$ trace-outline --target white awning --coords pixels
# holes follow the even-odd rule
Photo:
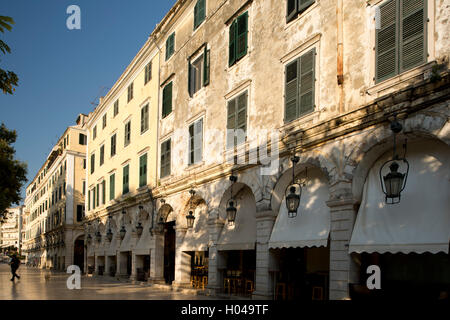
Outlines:
[[[253,195],[249,196],[248,191],[243,191],[245,192],[241,197],[237,196],[237,211],[235,225],[229,226],[227,221],[223,228],[216,248],[221,251],[230,250],[254,250],[256,241],[256,206]]]
[[[293,218],[288,217],[285,199],[282,202],[279,211],[269,242],[269,248],[310,247],[316,247],[327,246],[330,229],[330,210],[326,203],[329,199],[329,191],[327,181],[319,169],[308,169],[308,181],[307,186],[303,188],[297,217]]]
[[[442,252],[448,253],[450,234],[450,149],[442,144],[429,141],[425,143],[417,143],[408,145],[408,151],[406,157],[410,165],[409,174],[405,188],[401,194],[400,204],[386,205],[383,192],[382,194],[379,172],[381,165],[392,156],[390,152],[377,161],[370,171],[364,186],[362,202],[358,213],[349,247],[349,252],[407,253]]]
[[[209,237],[207,221],[207,213],[205,208],[203,208],[195,211],[195,217],[193,228],[187,230],[180,248],[181,251],[207,251],[208,249]]]

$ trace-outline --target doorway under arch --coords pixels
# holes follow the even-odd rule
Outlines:
[[[77,265],[83,273],[84,267],[84,236],[80,236],[75,240],[74,247],[74,265]]]

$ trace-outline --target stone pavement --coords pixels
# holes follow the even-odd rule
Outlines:
[[[61,272],[55,273],[21,265],[17,273],[21,277],[20,281],[16,279],[14,283],[10,281],[11,277],[10,268],[8,264],[0,263],[0,300],[214,300],[215,298],[203,295],[187,294],[152,288],[150,285],[132,284],[128,282],[118,281],[113,278],[89,277],[82,276],[80,290],[68,290],[66,282],[70,275]],[[51,275],[46,278],[46,274]]]

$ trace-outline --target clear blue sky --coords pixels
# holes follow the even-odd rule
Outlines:
[[[14,95],[6,95],[0,92],[0,120],[10,129],[15,129],[19,135],[15,145],[17,158],[28,163],[28,179],[31,181],[45,160],[54,144],[67,126],[74,125],[78,113],[89,113],[94,107],[90,102],[98,102],[98,96],[108,92],[102,87],[111,88],[115,82],[145,42],[152,31],[174,4],[175,0],[39,0],[2,0],[0,4],[0,15],[12,17],[15,21],[12,32],[0,33],[0,38],[10,46],[12,53],[5,56],[0,53],[0,68],[13,71],[19,76],[19,85]],[[67,30],[66,21],[69,16],[66,12],[67,7],[74,4],[81,8],[81,30]],[[21,194],[25,195],[25,187]]]

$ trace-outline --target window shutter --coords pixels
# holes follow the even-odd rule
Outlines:
[[[190,59],[188,62],[188,92],[190,97],[192,97],[194,92],[195,84],[195,70],[193,70],[193,64],[192,66]]]
[[[299,68],[300,69],[299,76],[300,87],[299,90],[299,110],[298,115],[302,115],[310,112],[314,110],[314,91],[315,75],[314,71],[315,61],[315,48],[300,57],[300,61]]]
[[[163,91],[163,105],[162,116],[163,118],[170,114],[172,110],[172,82],[167,85],[166,86]]]
[[[91,208],[91,194],[89,190],[88,192],[88,210],[92,209]],[[52,195],[52,205],[53,203],[53,193]]]
[[[194,30],[196,29],[199,24],[199,7],[198,9],[199,5],[199,1],[198,1],[195,6],[194,9]]]
[[[400,0],[401,6],[400,10],[401,14],[401,27],[399,35],[401,36],[400,51],[400,72],[405,71],[425,62],[427,57],[426,52],[426,25],[425,0]]]
[[[398,73],[398,54],[397,15],[397,0],[392,0],[380,6],[380,29],[376,31],[376,81],[379,82],[393,76]]]
[[[147,154],[145,154],[140,157],[139,174],[139,186],[141,187],[145,185],[146,183],[146,172],[147,158]]]
[[[206,16],[205,4],[206,0],[199,0],[198,5],[199,3],[198,12],[198,25],[200,25],[204,20]]]
[[[202,154],[203,124],[203,119],[201,119],[194,123],[194,163],[196,163],[202,160]]]
[[[246,12],[237,18],[237,30],[236,59],[238,59],[246,55],[247,51],[247,45],[248,23],[248,13]]]
[[[286,21],[287,23],[291,21],[296,17],[297,13],[297,6],[298,0],[287,0],[287,8]]]
[[[233,65],[235,63],[236,59],[236,39],[237,25],[236,21],[233,21],[230,26],[229,31],[229,66]]]
[[[315,0],[298,0],[298,12],[300,13],[305,10],[315,2]]]
[[[110,200],[113,200],[115,197],[115,174],[112,174],[110,177]]]
[[[205,45],[204,50],[204,60],[203,73],[204,71],[203,78],[203,85],[206,86],[209,84],[210,80],[210,50],[207,49],[207,45]]]
[[[98,207],[100,204],[99,197],[100,199],[100,186],[101,185],[97,184],[96,189],[96,206]]]
[[[286,66],[286,76],[285,99],[285,122],[291,121],[297,118],[298,100],[298,89],[299,85],[298,81],[298,77],[299,61],[295,59],[295,61]]]
[[[105,180],[103,181],[102,182],[102,204],[105,204],[106,200],[106,184]]]
[[[227,119],[227,149],[232,148],[234,145],[234,129],[236,129],[236,99],[233,99],[228,102],[227,110],[228,114]]]

